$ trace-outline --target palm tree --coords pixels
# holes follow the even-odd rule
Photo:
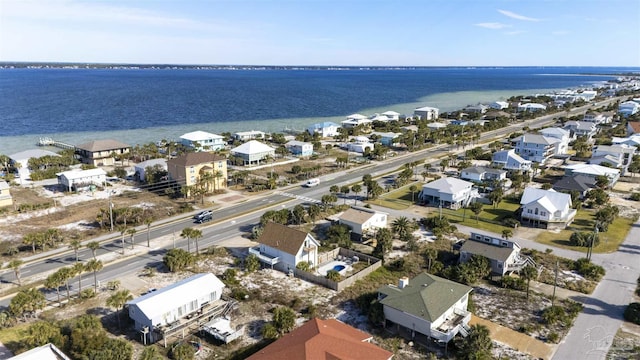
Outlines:
[[[535,278],[538,274],[537,270],[532,266],[526,265],[522,270],[520,276],[527,281],[527,302],[529,299],[530,281]]]
[[[84,264],[80,262],[76,262],[72,267],[72,272],[76,275],[78,276],[78,284],[79,282],[78,291],[78,297],[80,297],[81,287],[82,274],[83,274],[85,270],[85,266]]]
[[[8,267],[12,269],[14,272],[19,286],[22,286],[21,277],[21,268],[24,262],[22,260],[18,259],[14,259],[9,262]]]
[[[86,244],[86,247],[92,251],[93,258],[96,259],[97,250],[98,250],[100,246],[99,242],[95,241],[93,241]]]
[[[97,293],[98,292],[97,283],[97,272],[101,270],[103,267],[103,263],[99,260],[95,259],[91,259],[86,263],[85,270],[93,272],[95,292]]]
[[[80,240],[78,239],[72,239],[69,244],[69,249],[71,249],[73,250],[75,255],[76,261],[77,263],[79,260],[79,249],[80,249],[82,245]]]
[[[106,301],[106,305],[115,308],[117,312],[117,316],[119,328],[121,329],[121,325],[120,321],[121,313],[124,308],[124,305],[129,301],[133,299],[133,295],[129,292],[131,291],[124,289],[126,290],[120,290],[111,295]]]
[[[153,224],[154,218],[151,216],[149,216],[144,219],[144,223],[147,227],[147,247],[150,247],[150,229],[152,222]]]
[[[340,193],[344,194],[343,195],[344,203],[342,204],[346,204],[347,195],[349,194],[350,190],[349,186],[345,185],[340,187]]]
[[[198,229],[192,229],[191,234],[190,234],[192,239],[193,238],[195,242],[196,250],[196,255],[199,254],[199,245],[198,240],[202,238],[203,236],[202,231]]]
[[[313,204],[309,206],[307,210],[308,214],[311,219],[313,224],[315,225],[315,221],[316,217],[320,214],[321,210],[320,206],[317,205],[317,204]]]
[[[128,230],[126,226],[121,225],[121,226],[118,227],[118,231],[120,232],[121,236],[122,252],[121,252],[124,256],[125,244],[124,237]]]
[[[131,244],[131,249],[135,248],[134,247],[134,237],[137,231],[135,228],[131,228],[127,230],[127,232],[130,236]]]
[[[59,305],[61,305],[60,293],[60,289],[58,288],[64,284],[64,280],[61,275],[60,272],[54,272],[47,277],[44,283],[44,287],[48,289],[55,289],[57,294],[58,300]]]
[[[397,218],[392,222],[392,228],[393,232],[397,234],[399,238],[403,238],[404,237],[408,234],[411,229],[411,225],[410,220],[406,217],[402,216]]]
[[[502,238],[504,238],[506,240],[513,236],[513,231],[510,229],[506,229],[502,230]]]
[[[362,188],[360,184],[356,184],[352,186],[351,189],[356,195],[355,204],[357,206],[358,195],[362,190]]]
[[[70,286],[69,281],[74,275],[73,270],[69,267],[63,267],[63,268],[58,269],[57,274],[58,272],[61,279],[65,284],[65,286],[67,294],[67,300],[70,300]]]
[[[188,247],[188,252],[190,252],[190,239],[192,238],[193,228],[188,227],[183,229],[180,235],[180,237],[185,238],[187,239]]]
[[[417,185],[414,184],[410,186],[409,189],[412,195],[412,203],[415,202],[414,195],[416,191],[417,193],[418,189]]]
[[[438,253],[436,249],[432,248],[427,248],[424,254],[428,261],[428,271],[431,271],[431,267],[434,260],[435,261],[437,259]]]

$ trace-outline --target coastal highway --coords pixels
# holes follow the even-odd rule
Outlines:
[[[439,157],[452,152],[448,145],[439,145],[434,147],[395,157],[368,165],[323,176],[321,184],[314,188],[304,188],[297,186],[291,186],[261,197],[256,195],[256,200],[243,203],[216,210],[213,219],[227,219],[219,223],[208,225],[194,225],[192,219],[178,219],[165,225],[154,227],[150,230],[151,246],[149,253],[131,257],[113,264],[107,264],[99,274],[99,280],[104,281],[116,278],[154,263],[161,262],[165,250],[160,248],[154,249],[154,239],[171,234],[175,234],[176,247],[186,247],[186,241],[178,236],[184,227],[197,227],[203,230],[203,238],[198,242],[201,249],[236,236],[240,232],[249,230],[252,224],[257,224],[262,213],[269,209],[289,208],[299,203],[308,203],[310,198],[318,200],[327,193],[330,186],[351,184],[361,181],[363,175],[370,174],[375,177],[393,172],[401,168],[407,162],[425,159],[434,161]],[[65,252],[25,264],[21,271],[23,280],[29,277],[41,278],[60,267],[75,263],[75,255],[71,252]],[[563,112],[544,116],[522,123],[513,124],[507,127],[481,134],[480,143],[507,137],[511,132],[520,131],[524,125],[534,129],[554,122],[554,118],[567,114]],[[101,243],[101,248],[97,251],[98,256],[110,252],[120,253],[121,249],[120,237],[114,235],[113,240],[108,240]],[[140,228],[136,236],[136,246],[146,246],[146,229]],[[13,271],[7,269],[0,277],[0,282],[17,282]],[[594,105],[587,105],[568,112],[570,116],[585,112]],[[84,248],[79,251],[79,259],[84,260],[90,259],[92,255],[90,251]],[[84,274],[83,279],[83,287],[93,285],[93,274]],[[597,108],[617,100],[617,99],[610,99],[596,104]],[[8,305],[10,298],[0,302],[0,306]],[[77,278],[70,283],[77,284]],[[123,257],[127,257],[127,248]],[[164,249],[174,246],[171,244]]]

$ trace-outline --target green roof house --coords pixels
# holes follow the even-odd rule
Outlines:
[[[378,289],[378,298],[383,307],[385,319],[385,327],[413,340],[434,340],[446,343],[459,333],[465,337],[468,333],[468,324],[471,318],[471,313],[467,311],[468,295],[472,291],[471,287],[426,273],[423,273],[410,280],[406,278],[400,278],[397,286],[391,285],[384,286]]]

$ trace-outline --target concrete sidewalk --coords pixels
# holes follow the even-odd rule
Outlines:
[[[527,335],[478,317],[473,314],[470,323],[472,325],[483,325],[488,328],[492,339],[496,341],[507,345],[523,353],[526,353],[537,359],[551,359],[556,348],[547,344],[528,335]]]

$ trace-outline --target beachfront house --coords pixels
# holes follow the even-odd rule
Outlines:
[[[495,101],[489,104],[489,106],[490,108],[498,110],[501,110],[509,108],[509,103],[505,101]]]
[[[95,166],[113,166],[118,158],[121,160],[127,157],[131,150],[131,146],[115,140],[105,139],[107,140],[97,140],[75,146],[75,152],[82,163],[89,164]]]
[[[338,130],[341,126],[337,124],[332,122],[323,122],[321,123],[317,123],[310,126],[307,130],[311,135],[318,133],[321,138],[333,137],[339,134]]]
[[[584,199],[588,192],[596,187],[594,179],[581,174],[569,176],[564,176],[553,184],[552,189],[558,192],[568,193],[577,192],[580,199]]]
[[[556,141],[539,134],[535,134],[527,133],[512,140],[515,146],[514,147],[515,152],[524,159],[543,164],[555,154]]]
[[[514,149],[499,151],[492,154],[492,166],[500,168],[509,171],[521,171],[523,172],[530,171],[532,167],[532,161],[524,159],[516,153]]]
[[[547,107],[545,105],[536,103],[519,103],[517,107],[517,111],[520,112],[542,112],[546,111]]]
[[[476,105],[472,105],[466,106],[463,110],[463,112],[470,114],[483,114],[487,112],[489,108],[489,106],[482,104],[478,104]]]
[[[72,360],[66,354],[52,343],[47,343],[47,344],[37,347],[31,349],[9,358],[5,357],[3,359],[14,360]]]
[[[318,248],[320,244],[311,234],[276,223],[270,222],[264,226],[263,231],[256,241],[260,244],[248,250],[249,255],[256,255],[260,261],[272,268],[280,270],[288,273],[294,269],[300,262],[307,262],[311,268],[318,266]]]
[[[388,214],[386,213],[370,209],[357,207],[353,207],[340,214],[337,218],[338,223],[348,226],[351,231],[351,237],[357,240],[361,239],[364,234],[373,235],[377,229],[386,228],[388,220]]]
[[[6,181],[2,180],[0,180],[0,208],[12,205],[13,203],[13,199],[10,192],[10,186]]]
[[[401,114],[397,112],[393,111],[386,111],[380,114],[386,118],[386,121],[399,121],[400,117]]]
[[[439,115],[439,109],[434,107],[430,107],[426,106],[427,107],[422,107],[414,109],[414,116],[420,119],[421,120],[428,120],[426,121],[438,119]]]
[[[569,121],[565,123],[564,129],[570,132],[571,139],[575,139],[578,137],[585,137],[589,140],[596,134],[598,130],[598,126],[592,122],[576,121]]]
[[[30,179],[30,170],[39,170],[37,169],[30,169],[29,164],[29,159],[38,159],[46,156],[59,157],[61,156],[54,152],[46,150],[40,149],[32,149],[8,155],[10,160],[10,164],[17,168],[18,173],[18,177],[23,180]]]
[[[323,320],[318,318],[313,318],[301,326],[283,335],[274,342],[250,356],[246,360],[307,359],[337,359],[364,360],[389,360],[393,358],[393,353],[376,346],[370,342],[373,336],[334,319]]]
[[[505,170],[488,167],[480,166],[473,166],[461,170],[460,179],[474,182],[478,183],[487,182],[493,182],[498,183],[507,180],[507,171]]]
[[[549,190],[527,187],[524,191],[520,201],[520,215],[522,223],[535,227],[551,229],[565,229],[574,219],[577,211],[571,207],[572,205],[571,197],[569,194],[557,192],[554,190]]]
[[[540,134],[555,143],[554,155],[562,155],[567,154],[569,148],[569,144],[571,137],[570,131],[561,128],[555,127],[549,127],[551,128],[540,129]]]
[[[193,315],[197,315],[207,306],[211,306],[220,301],[225,284],[211,273],[200,273],[184,279],[166,287],[153,291],[127,302],[129,315],[134,324],[135,330],[145,337],[145,343],[153,343],[161,337],[160,333],[173,325],[179,325],[181,321],[189,320]]]
[[[166,172],[168,171],[167,163],[167,159],[163,158],[156,159],[150,159],[139,163],[134,166],[134,176],[138,181],[143,182],[147,182],[146,176],[147,174],[147,169],[155,168],[154,169]]]
[[[190,187],[202,182],[207,192],[219,190],[226,187],[227,181],[227,162],[225,157],[214,153],[206,152],[196,152],[194,153],[188,153],[178,156],[167,161],[167,168],[169,179],[182,186]]]
[[[181,144],[196,151],[215,151],[224,149],[226,144],[223,136],[203,131],[195,131],[184,134],[180,136],[180,140]]]
[[[450,177],[445,177],[433,181],[423,185],[422,189],[418,196],[421,202],[426,205],[439,206],[454,209],[458,209],[467,206],[474,198],[478,197],[477,190],[473,189],[473,183]]]
[[[251,130],[253,131],[237,132],[232,135],[232,136],[235,140],[242,141],[256,140],[259,139],[261,140],[266,139],[266,133],[261,131]]]
[[[241,159],[244,165],[251,165],[258,164],[262,161],[265,161],[270,158],[272,159],[275,158],[275,149],[259,141],[255,140],[251,140],[243,144],[230,150],[231,155],[235,156],[237,158]]]
[[[430,340],[436,340],[442,343],[447,343],[460,333],[463,337],[467,335],[469,330],[468,324],[471,319],[471,313],[467,311],[469,295],[473,289],[471,287],[423,272],[410,280],[406,278],[400,278],[397,286],[391,285],[382,286],[378,290],[378,299],[383,308],[384,320],[384,326],[387,330],[397,333],[402,334],[410,339],[426,343]]]
[[[489,260],[492,274],[503,276],[509,272],[519,271],[523,268],[528,265],[536,267],[536,265],[532,258],[520,254],[521,248],[517,242],[511,241],[486,234],[477,232],[471,232],[469,239],[463,243],[459,251],[459,262],[464,263],[470,260],[473,255],[486,257]]]
[[[618,109],[618,113],[623,117],[627,117],[635,114],[639,112],[640,112],[640,101],[636,101],[636,99],[633,100],[627,101],[626,101],[619,104]]]
[[[581,164],[576,164],[565,166],[565,176],[571,176],[580,174],[590,178],[596,181],[597,176],[605,176],[609,178],[609,187],[613,187],[619,179],[620,175],[620,170],[618,169],[606,167],[600,165],[592,164]]]
[[[296,156],[307,157],[313,155],[313,143],[293,140],[286,143],[285,146],[290,153]]]
[[[635,146],[623,145],[595,145],[592,149],[592,156],[588,163],[593,164],[599,164],[597,165],[607,164],[613,167],[621,170],[621,175],[625,175],[628,170],[628,168],[632,161],[634,155],[637,148]]]
[[[91,186],[105,186],[107,172],[100,168],[95,168],[86,170],[76,169],[67,171],[56,174],[58,185],[65,191],[74,191],[93,190]]]
[[[365,116],[361,114],[352,114],[347,116],[345,120],[341,122],[342,126],[347,129],[351,128],[360,127],[363,131],[367,131],[371,129],[371,125],[373,121],[369,119]]]

